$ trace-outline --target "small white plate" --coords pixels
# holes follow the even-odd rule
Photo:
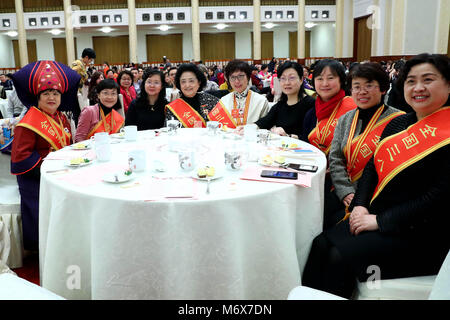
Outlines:
[[[269,167],[281,167],[286,163],[281,164],[274,161],[270,164],[264,163],[261,158],[260,160],[259,158],[258,163],[259,165]]]
[[[117,173],[108,173],[103,176],[103,181],[111,183],[122,183],[130,180],[134,178],[135,176],[134,172],[129,175],[125,175],[125,173],[123,172],[119,172]]]
[[[125,137],[125,133],[123,132],[119,133],[116,133],[109,135],[113,138],[120,139],[124,139]]]
[[[71,167],[81,167],[89,165],[94,161],[90,159],[85,159],[87,158],[83,159],[84,160],[90,160],[87,162],[82,162],[79,164],[73,164],[69,163],[72,161],[68,160],[65,163],[66,166]]]
[[[81,143],[77,143],[70,145],[71,149],[76,150],[87,150],[91,148],[91,147],[90,143],[86,143],[80,142]]]
[[[192,173],[191,177],[198,180],[203,181],[207,181],[208,179],[207,177],[203,178],[198,177],[197,173],[198,169],[195,169]],[[216,169],[215,174],[214,176],[208,178],[211,180],[213,180],[221,178],[223,176],[223,172]]]

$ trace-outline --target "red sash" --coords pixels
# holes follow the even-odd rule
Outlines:
[[[404,114],[404,112],[397,112],[392,114],[380,121],[378,121],[385,107],[381,106],[377,111],[369,122],[365,130],[357,137],[353,139],[358,118],[359,110],[357,110],[353,119],[347,143],[343,150],[345,157],[346,155],[347,169],[351,182],[353,182],[359,179],[367,163],[373,154],[379,142],[380,137],[387,124],[394,118],[400,115]]]
[[[195,121],[202,121],[202,127],[206,129],[206,122],[202,116],[187,103],[183,99],[179,98],[166,105],[177,118],[182,123],[185,128],[194,128]]]
[[[41,111],[35,107],[31,107],[27,112],[23,119],[16,126],[22,126],[31,130],[40,136],[44,139],[51,145],[54,150],[58,150],[70,144],[71,135],[70,132],[66,132],[63,123],[61,119],[64,116],[58,112],[59,123],[58,123],[48,115]]]
[[[122,127],[124,123],[124,120],[122,116],[116,111],[114,109],[105,117],[102,109],[99,106],[101,116],[100,120],[89,133],[87,137],[87,139],[88,139],[96,133],[103,132],[107,132],[108,134],[117,133]]]
[[[225,125],[229,128],[236,128],[236,124],[226,108],[220,100],[219,101],[216,105],[210,112],[208,115],[208,119],[212,121],[216,121],[221,122],[225,127]]]
[[[371,204],[384,188],[395,176],[406,168],[422,159],[429,154],[450,143],[450,107],[448,106],[440,109],[429,115],[406,129],[383,140],[376,149],[374,156],[374,162],[378,177],[378,182],[371,201]]]
[[[356,104],[351,97],[346,96],[339,102],[333,111],[329,118],[322,119],[316,126],[310,134],[309,133],[308,139],[311,144],[318,148],[322,151],[327,155],[329,152],[334,134],[334,131],[337,124],[338,119],[347,112],[351,110],[356,108]]]

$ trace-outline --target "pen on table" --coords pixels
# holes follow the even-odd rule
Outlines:
[[[59,169],[57,170],[50,170],[45,172],[48,173],[53,173],[62,172],[66,172],[70,170],[66,169]]]

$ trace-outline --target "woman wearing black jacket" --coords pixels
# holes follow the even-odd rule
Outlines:
[[[414,112],[400,116],[392,120],[383,131],[379,145],[364,171],[350,209],[349,219],[324,232],[315,239],[302,277],[302,284],[349,298],[356,284],[356,280],[365,281],[377,270],[377,279],[386,279],[436,274],[450,248],[450,239],[447,234],[449,225],[448,202],[450,195],[450,136],[448,124],[450,120],[449,94],[450,90],[450,61],[448,57],[441,55],[420,54],[407,62],[397,83],[398,87],[404,95],[406,102],[413,108]]]
[[[151,129],[156,129],[164,127],[165,121],[165,106],[167,102],[165,98],[165,90],[163,89],[164,79],[163,73],[156,69],[147,69],[144,73],[142,81],[140,86],[141,88],[140,94],[137,99],[133,100],[130,104],[127,114],[126,113],[125,125],[136,125],[139,131]]]

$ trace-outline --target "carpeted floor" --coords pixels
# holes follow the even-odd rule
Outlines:
[[[18,276],[22,278],[35,284],[40,285],[39,270],[39,257],[37,253],[35,253],[28,256],[23,259],[23,266],[20,268],[12,269],[17,275]]]

